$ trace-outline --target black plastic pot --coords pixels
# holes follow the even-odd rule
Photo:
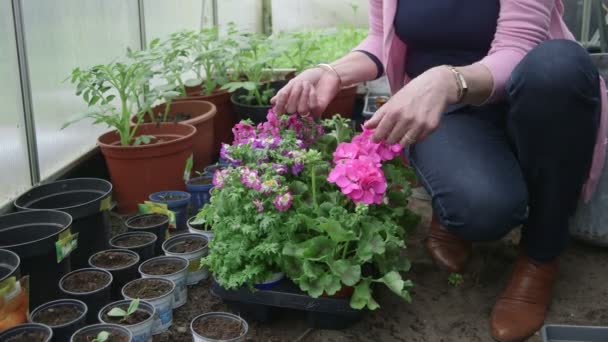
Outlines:
[[[31,312],[30,319],[31,323],[42,323],[38,321],[40,313],[45,310],[51,308],[58,308],[64,306],[70,306],[77,307],[82,313],[76,318],[64,324],[54,326],[50,325],[49,326],[53,331],[53,342],[69,342],[73,333],[81,328],[85,325],[85,320],[87,313],[87,305],[81,301],[72,299],[60,299],[43,304],[39,306]]]
[[[112,338],[116,336],[126,337],[129,342],[133,339],[133,335],[130,330],[120,325],[103,323],[92,325],[82,328],[74,333],[69,341],[73,342],[77,341],[77,338],[82,338],[87,341],[91,341],[97,337],[99,333],[104,331],[110,333],[109,341],[113,340]]]
[[[87,267],[88,256],[96,252],[108,248],[107,243],[110,236],[111,228],[109,216],[109,211],[111,204],[112,184],[105,180],[93,178],[74,178],[55,182],[38,186],[33,188],[15,200],[14,205],[19,210],[51,209],[64,211],[72,216],[72,233],[78,233],[78,247],[72,254],[72,265],[75,269]]]
[[[155,256],[161,255],[163,253],[162,249],[162,245],[165,240],[168,231],[169,219],[167,216],[159,214],[140,214],[132,217],[126,220],[125,225],[129,232],[139,232],[144,231],[154,233],[157,237],[155,245]],[[157,222],[146,225],[136,223],[142,222],[142,220],[157,220]]]
[[[113,278],[111,286],[111,297],[115,300],[122,299],[122,295],[121,291],[123,286],[130,281],[138,277],[138,273],[139,255],[131,250],[123,249],[112,249],[108,250],[102,251],[96,253],[89,258],[89,264],[91,267],[103,269],[111,273]],[[93,261],[97,255],[108,251],[124,253],[135,256],[136,260],[131,264],[117,268],[108,268],[97,266]]]
[[[113,281],[113,278],[111,273],[105,270],[97,268],[86,268],[73,271],[61,278],[59,285],[60,290],[67,298],[80,300],[87,305],[88,309],[86,320],[87,324],[93,324],[98,322],[97,315],[100,309],[111,301],[111,285]],[[107,275],[108,279],[107,283],[102,286],[102,287],[92,291],[82,292],[77,292],[68,290],[64,287],[66,280],[70,277],[80,273],[101,273]]]
[[[242,103],[241,96],[246,94],[248,90],[242,89],[237,89],[231,96],[231,100],[233,107],[233,109],[239,121],[241,120],[250,119],[256,124],[266,121],[266,118],[268,111],[272,106],[270,105],[260,106],[250,105]],[[270,87],[277,91],[288,83],[285,81],[275,81],[270,83]]]
[[[0,249],[0,285],[3,280],[7,279],[14,276],[19,280],[20,276],[19,265],[20,267],[20,260],[19,256],[15,253],[9,250],[4,249]]]
[[[44,342],[50,342],[53,337],[53,332],[51,328],[43,324],[31,323],[23,324],[8,329],[0,334],[0,341],[7,341],[18,336],[29,333],[42,333],[46,335]],[[33,339],[33,336],[28,336],[29,340]]]
[[[158,239],[156,235],[150,232],[140,231],[142,232],[130,232],[121,234],[116,236],[110,240],[110,244],[111,248],[116,249],[127,249],[137,253],[140,258],[140,263],[154,257],[155,255],[155,248],[157,239]],[[119,241],[133,237],[137,237],[139,236],[143,237],[147,237],[151,240],[146,243],[140,245],[128,246],[121,245]]]
[[[63,235],[68,233],[72,222],[71,216],[65,212],[49,210],[38,210],[21,212],[0,216],[0,248],[6,249],[15,252],[21,260],[20,269],[21,275],[30,275],[30,309],[50,300],[57,298],[59,294],[58,283],[61,277],[71,271],[70,254],[61,260],[57,257],[56,244]]]

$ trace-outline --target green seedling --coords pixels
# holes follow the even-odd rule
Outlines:
[[[122,317],[123,322],[125,320],[131,315],[136,312],[138,308],[140,303],[140,299],[134,299],[136,300],[132,300],[126,312],[125,310],[124,310],[118,307],[116,307],[112,309],[108,312],[108,316],[113,317]]]
[[[448,283],[452,286],[457,287],[461,286],[464,282],[464,278],[462,274],[458,273],[451,273],[448,278]]]
[[[110,333],[106,331],[101,331],[97,336],[96,338],[91,341],[92,342],[108,342],[110,335]]]

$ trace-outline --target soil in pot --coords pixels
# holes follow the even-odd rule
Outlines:
[[[177,244],[169,248],[169,252],[176,253],[188,253],[193,252],[199,250],[203,248],[207,245],[207,242],[200,239],[185,239],[184,241]]]
[[[142,215],[141,217],[135,218],[131,220],[129,220],[129,226],[135,228],[145,228],[158,225],[161,224],[167,220],[166,216],[162,215]]]
[[[212,184],[213,180],[212,178],[208,177],[198,177],[190,180],[188,183],[194,185],[208,185]]]
[[[126,236],[122,238],[114,240],[112,243],[117,246],[127,248],[141,246],[145,245],[151,241],[153,240],[153,236],[139,235],[129,235],[131,236]]]
[[[200,335],[211,339],[222,340],[230,340],[239,337],[243,332],[243,327],[241,322],[222,317],[209,317],[207,318],[197,320],[193,325],[194,330]]]
[[[91,292],[99,289],[104,287],[109,282],[110,278],[106,273],[91,271],[89,272],[82,272],[76,273],[68,277],[63,281],[62,285],[65,290],[77,293],[82,293]]]
[[[97,254],[92,260],[92,262],[95,266],[107,269],[112,269],[121,268],[132,264],[138,259],[133,255],[116,251],[108,251]]]
[[[120,332],[106,331],[110,333],[109,338],[108,336],[107,342],[130,342],[131,340],[129,336],[124,334]],[[90,342],[95,340],[98,334],[96,333],[91,333],[87,334],[81,334],[77,336],[73,337],[73,341],[71,342]]]
[[[184,266],[181,262],[169,260],[164,261],[160,261],[152,263],[147,264],[142,267],[141,271],[149,275],[168,275],[173,274],[183,269]]]
[[[103,314],[103,322],[110,323],[122,325],[134,325],[146,321],[150,317],[150,313],[144,310],[138,310],[130,315],[126,317],[115,317],[109,316],[107,312]]]
[[[161,200],[166,201],[173,201],[185,199],[187,196],[175,194],[166,194],[168,195],[159,196]]]
[[[51,327],[59,326],[65,324],[72,322],[79,318],[83,313],[81,308],[74,305],[67,304],[65,305],[58,305],[41,310],[35,314],[35,316],[31,319],[35,322],[45,324]]]
[[[47,332],[39,331],[26,331],[14,336],[13,336],[9,338],[4,342],[45,342],[49,336]]]
[[[134,282],[124,288],[124,294],[132,298],[142,298],[146,299],[157,298],[171,291],[172,287],[169,283],[161,281],[154,279],[143,279],[140,281]]]

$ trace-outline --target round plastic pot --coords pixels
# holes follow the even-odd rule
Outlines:
[[[144,300],[154,306],[155,310],[154,322],[152,330],[152,335],[156,335],[167,331],[172,324],[173,318],[173,301],[175,288],[175,284],[172,280],[156,277],[154,278],[145,278],[133,280],[124,286],[122,290],[123,297],[128,300],[137,299],[131,297],[126,294],[126,290],[129,286],[140,282],[144,282],[153,280],[165,282],[171,285],[171,290],[161,296],[153,298],[146,298],[140,297],[140,299]]]
[[[214,123],[217,111],[216,106],[212,103],[208,101],[198,100],[193,100],[189,101],[172,101],[167,116],[167,122],[179,122],[191,125],[196,128],[196,133],[194,136],[193,156],[194,164],[194,170],[202,170],[205,166],[210,164],[216,153],[214,134]],[[157,118],[162,118],[165,113],[166,104],[162,104],[153,108],[154,113]],[[152,122],[147,114],[144,118],[146,123]],[[136,123],[136,117],[132,117],[132,122]]]
[[[192,223],[196,218],[196,216],[194,216],[189,219],[187,223],[189,232],[193,234],[198,234],[202,235],[206,237],[208,241],[212,241],[214,237],[214,233],[212,230],[208,230],[198,229],[201,228],[201,225],[193,225]]]
[[[53,342],[68,342],[75,331],[81,328],[85,325],[85,321],[88,309],[85,303],[81,301],[72,299],[60,299],[46,303],[39,306],[31,312],[30,317],[31,323],[42,323],[37,321],[37,316],[42,311],[51,308],[65,306],[67,305],[77,307],[83,312],[75,319],[69,322],[60,325],[54,326],[49,325],[53,332]]]
[[[78,234],[78,248],[73,251],[71,255],[72,269],[87,267],[87,260],[90,255],[96,252],[107,248],[107,242],[110,236],[111,228],[109,213],[111,205],[112,184],[106,180],[93,178],[74,178],[41,185],[33,188],[15,200],[14,205],[19,210],[28,210],[51,209],[63,211],[71,215],[73,220],[72,225],[72,234]]]
[[[109,243],[112,249],[125,249],[130,250],[138,254],[140,258],[140,261],[144,261],[154,257],[156,254],[155,250],[156,246],[156,243],[158,239],[156,235],[150,232],[140,231],[142,232],[129,232],[118,235],[111,239]],[[141,237],[139,236],[149,238],[149,242],[137,245],[131,246],[124,246],[120,244],[120,241],[128,238],[135,237]]]
[[[0,216],[0,248],[9,250],[17,254],[20,259],[20,272],[22,276],[29,275],[30,309],[50,300],[57,298],[59,294],[58,283],[61,277],[71,270],[70,254],[62,258],[58,258],[56,246],[62,236],[68,234],[72,221],[71,216],[65,212],[50,210],[37,210],[35,211],[26,211]]]
[[[327,119],[332,117],[336,114],[340,114],[340,116],[347,118],[352,118],[353,116],[356,99],[357,91],[357,86],[356,84],[341,89],[336,96],[328,105],[322,116],[323,119]]]
[[[104,331],[110,334],[108,341],[115,341],[115,337],[122,337],[128,341],[130,341],[134,338],[132,332],[128,329],[122,326],[115,324],[108,324],[102,323],[88,326],[80,329],[73,334],[69,342],[91,341],[95,339],[98,335],[100,333]]]
[[[175,309],[180,307],[187,302],[187,290],[188,260],[182,257],[160,256],[142,263],[139,267],[139,272],[143,278],[161,278],[170,280],[175,283],[175,289],[173,293],[173,308]],[[174,273],[168,274],[150,274],[145,272],[144,269],[146,266],[155,267],[153,266],[166,262],[175,263],[180,265],[180,269]]]
[[[199,234],[185,233],[173,237],[163,243],[163,250],[165,255],[183,257],[189,261],[188,279],[187,284],[192,285],[198,284],[202,280],[207,279],[209,274],[208,270],[200,267],[200,259],[208,254],[208,241],[206,237]],[[171,252],[173,248],[181,243],[183,243],[188,239],[204,240],[204,245],[199,249],[191,252],[181,253]]]
[[[190,328],[193,338],[194,342],[237,342],[244,341],[246,336],[248,332],[248,325],[246,321],[242,318],[233,314],[222,312],[210,312],[198,316],[193,319],[191,323]],[[216,317],[231,320],[241,323],[242,330],[241,335],[232,339],[228,339],[220,340],[207,337],[202,335],[194,329],[195,323],[200,320],[203,320]]]
[[[50,342],[53,337],[53,332],[51,328],[43,324],[31,323],[24,324],[18,325],[0,333],[0,341],[8,341],[11,339],[21,335],[25,333],[42,333],[46,335],[44,342]],[[31,341],[32,337],[29,337],[29,339],[20,341]]]
[[[118,202],[118,211],[122,214],[134,213],[137,209],[137,204],[145,201],[149,193],[172,189],[185,190],[183,179],[184,168],[186,161],[192,153],[196,130],[195,126],[179,123],[163,123],[159,124],[143,124],[138,127],[135,136],[148,135],[154,136],[158,142],[144,145],[121,146],[117,131],[112,131],[101,135],[98,139],[98,143],[105,158],[114,188],[114,194]]]
[[[116,300],[122,298],[122,287],[130,281],[138,277],[137,269],[139,262],[139,255],[132,251],[124,249],[111,249],[109,250],[101,251],[93,255],[89,259],[89,265],[94,268],[103,269],[111,273],[113,278],[111,289],[111,298]],[[128,265],[115,268],[106,268],[95,265],[93,261],[98,254],[110,251],[124,253],[135,256],[136,257],[135,261]]]
[[[191,204],[192,210],[198,212],[205,204],[209,203],[210,197],[210,191],[214,186],[212,182],[213,179],[212,176],[205,175],[205,176],[198,177],[190,179],[186,184],[187,191],[191,194]],[[197,183],[205,180],[209,184],[197,184]]]
[[[20,258],[16,253],[4,249],[0,249],[0,289],[3,289],[0,299],[3,303],[3,311],[0,316],[4,315],[6,317],[10,316],[12,318],[3,321],[0,327],[0,331],[5,330],[14,326],[27,322],[28,306],[28,294],[26,289],[21,286],[20,279]]]
[[[155,256],[162,255],[162,244],[166,239],[168,231],[169,219],[166,215],[151,213],[153,214],[144,214],[133,216],[125,221],[125,225],[129,232],[139,232],[143,231],[152,233],[156,235],[157,239],[155,243]],[[154,222],[146,225],[136,224],[143,220],[150,220]]]
[[[20,267],[20,259],[18,255],[10,250],[0,249],[0,284],[5,280],[11,277],[16,277],[18,281],[20,277],[19,265]]]
[[[241,102],[240,97],[248,92],[244,89],[238,89],[232,94],[231,99],[234,111],[238,120],[242,120],[249,119],[255,124],[265,122],[268,111],[272,106],[270,105],[252,105],[246,104]],[[275,81],[270,83],[270,88],[277,90],[277,91],[285,85],[287,81]]]
[[[175,216],[177,230],[186,230],[187,227],[186,224],[188,212],[188,205],[190,201],[191,197],[190,192],[178,191],[161,191],[149,195],[149,200],[153,202],[166,204],[168,209],[174,212]],[[177,199],[171,199],[173,198],[179,198]]]
[[[150,317],[144,321],[137,324],[129,325],[119,325],[128,329],[132,334],[132,342],[152,342],[152,330],[154,322],[154,318],[156,313],[154,306],[143,300],[139,302],[138,310],[143,310],[150,314]],[[131,302],[130,300],[121,300],[108,304],[99,311],[98,318],[100,322],[108,324],[112,324],[103,320],[103,316],[108,312],[115,307],[118,307],[126,311],[128,308]]]
[[[254,284],[254,287],[259,290],[269,290],[273,288],[283,280],[285,276],[283,272],[277,272],[279,273],[274,273],[271,277],[260,283]]]
[[[88,309],[86,317],[86,321],[89,325],[97,322],[97,314],[101,308],[111,301],[111,287],[113,279],[112,274],[108,271],[97,268],[86,268],[73,271],[61,278],[59,285],[60,290],[67,298],[79,300],[85,303]],[[75,274],[84,273],[84,272],[101,273],[108,275],[108,282],[96,290],[84,292],[78,292],[67,290],[64,286],[66,279]]]
[[[217,113],[213,120],[214,130],[214,142],[216,154],[217,152],[218,154],[222,143],[231,143],[233,140],[232,128],[237,122],[230,99],[231,94],[225,90],[217,90],[208,95],[201,95],[201,86],[196,87],[188,87],[187,92],[188,96],[174,99],[174,102],[199,101],[207,101],[213,103],[216,107]]]
[[[218,163],[207,166],[204,170],[204,175],[207,176],[213,177],[215,171],[219,169],[220,170],[230,166],[230,164],[226,162],[220,162],[222,161],[218,162]]]

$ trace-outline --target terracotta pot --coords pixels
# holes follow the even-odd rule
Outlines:
[[[356,99],[357,87],[356,84],[348,87],[342,88],[340,92],[336,96],[330,103],[322,115],[323,119],[330,118],[337,113],[346,118],[352,118]]]
[[[142,124],[138,128],[135,136],[144,135],[153,135],[159,142],[145,145],[133,146],[121,146],[119,137],[116,131],[105,133],[98,138],[98,143],[105,158],[114,188],[114,195],[118,202],[118,213],[125,214],[135,212],[137,208],[137,204],[145,201],[150,193],[167,190],[185,190],[183,175],[186,161],[192,153],[196,128],[191,125],[179,123],[163,123],[159,124]]]
[[[194,139],[193,156],[194,154],[194,171],[202,171],[206,166],[210,165],[218,150],[216,150],[216,143],[214,133],[215,129],[214,125],[217,111],[215,105],[211,102],[199,100],[193,100],[191,101],[177,101],[172,103],[169,110],[167,122],[176,121],[194,126],[197,130]],[[156,117],[164,115],[165,107],[165,103],[153,108]],[[146,114],[144,122],[150,122],[150,118]]]
[[[188,97],[178,98],[173,101],[177,102],[198,101],[207,101],[212,103],[216,106],[217,114],[213,120],[214,127],[215,153],[218,154],[222,143],[232,144],[233,139],[232,128],[237,123],[237,119],[230,101],[230,93],[225,90],[216,90],[210,95],[201,95],[201,87],[187,87],[186,89]]]

